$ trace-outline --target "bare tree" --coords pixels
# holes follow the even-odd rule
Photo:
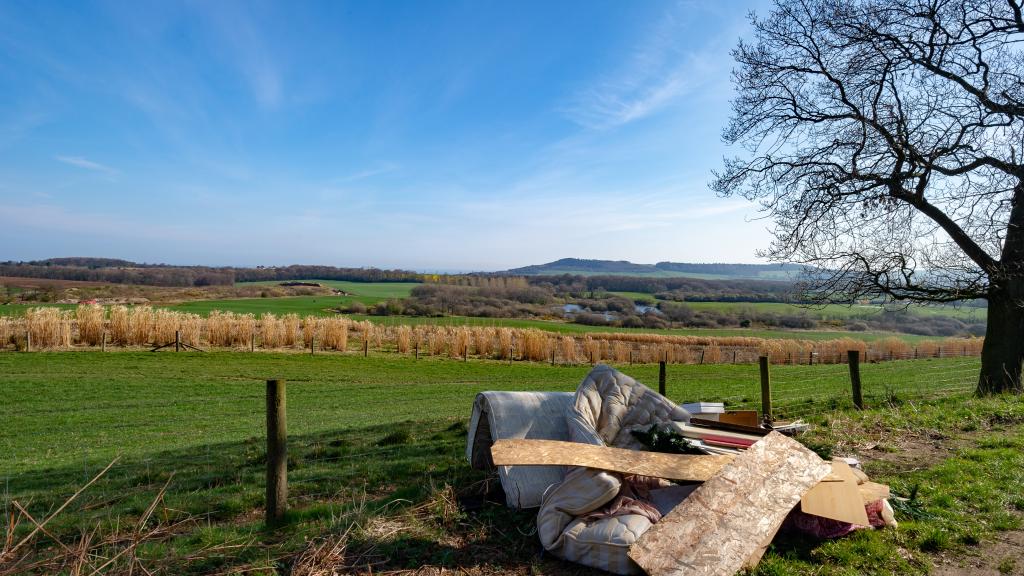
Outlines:
[[[822,302],[884,296],[896,301],[941,303],[980,298],[988,299],[988,320],[978,392],[1021,391],[1021,369],[1024,358],[1024,125],[1024,21],[1021,0],[777,0],[766,19],[751,15],[755,39],[734,49],[736,96],[724,141],[742,146],[743,157],[727,159],[713,186],[721,195],[739,195],[759,202],[775,223],[775,241],[762,253],[773,260],[808,264],[803,282],[806,295]]]

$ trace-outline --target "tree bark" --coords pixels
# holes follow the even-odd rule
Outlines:
[[[977,391],[979,395],[1007,392],[1022,393],[1021,371],[1024,358],[1024,178],[1015,185],[1007,231],[998,268],[990,273],[990,281],[986,335],[982,351],[982,362]]]
[[[1011,292],[1021,293],[1021,280],[1015,280],[1018,289],[1013,291],[1000,289],[992,289],[988,301],[988,316],[985,340],[982,351],[982,361],[977,393],[983,395],[1006,392],[1022,392],[1021,374],[1024,357],[1024,305],[1018,297],[1014,297]]]

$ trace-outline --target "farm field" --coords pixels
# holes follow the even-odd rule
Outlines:
[[[896,338],[912,344],[936,338],[893,332],[873,331],[857,332],[834,330],[793,330],[748,328],[677,328],[665,329],[627,328],[608,326],[591,326],[556,320],[505,318],[489,318],[458,316],[430,317],[406,316],[381,316],[361,314],[347,314],[349,318],[359,321],[368,321],[381,325],[399,325],[476,326],[522,328],[532,328],[564,334],[607,333],[644,333],[689,336],[773,338],[817,341],[847,338],[871,342],[887,338]],[[214,310],[259,315],[265,312],[280,314],[294,313],[303,316],[333,317],[338,314],[331,310],[347,305],[353,297],[345,296],[301,296],[276,298],[253,298],[222,300],[199,300],[166,306],[154,305],[155,308],[164,308],[207,316]],[[43,307],[55,307],[65,310],[75,310],[76,304],[11,304],[0,307],[0,316],[21,316],[28,308]],[[370,299],[375,297],[365,296],[360,298]]]
[[[826,319],[847,319],[866,318],[882,313],[885,307],[874,305],[854,305],[850,306],[835,304],[823,306],[805,306],[776,302],[687,302],[681,303],[695,310],[734,311],[750,310],[780,314],[805,314],[811,317]],[[967,321],[986,321],[987,308],[945,305],[941,306],[932,306],[914,305],[905,309],[911,314],[922,316],[944,316]],[[653,304],[659,301],[651,294],[636,292],[616,292],[609,293],[636,301],[645,301]]]
[[[520,328],[533,328],[565,334],[575,334],[609,332],[614,333],[645,333],[688,336],[771,338],[786,339],[813,340],[825,340],[848,338],[870,342],[886,338],[896,338],[911,343],[936,339],[931,337],[891,332],[857,332],[834,330],[792,330],[749,328],[673,328],[665,329],[627,328],[607,326],[592,326],[555,320],[503,318],[488,318],[457,316],[433,317],[389,316],[356,315],[347,315],[354,320],[363,320],[386,325],[488,326]]]
[[[29,510],[41,518],[119,454],[118,464],[47,528],[58,537],[73,538],[90,525],[109,532],[138,518],[165,484],[160,522],[179,523],[156,541],[138,547],[140,561],[169,575],[220,572],[281,573],[314,538],[346,536],[352,564],[377,571],[426,565],[478,567],[484,574],[509,573],[590,574],[586,570],[538,555],[531,512],[512,512],[494,503],[474,512],[452,507],[458,494],[468,494],[484,475],[467,467],[463,454],[467,422],[474,393],[485,389],[572,391],[590,367],[480,361],[420,360],[388,356],[216,353],[74,353],[0,354],[0,383],[8,399],[0,408],[0,464],[8,502],[30,502]],[[900,532],[871,532],[813,546],[781,543],[767,555],[763,567],[796,574],[821,573],[821,563],[835,572],[873,568],[899,574],[924,573],[923,554],[929,550],[950,550],[991,537],[992,532],[1020,527],[1011,497],[1023,488],[1024,428],[1016,427],[948,464],[938,462],[909,472],[882,461],[868,471],[903,495],[917,482],[932,521],[904,518]],[[863,365],[868,412],[843,413],[849,388],[844,366],[772,367],[778,409],[808,416],[817,428],[806,440],[819,450],[845,450],[862,435],[892,454],[913,430],[986,430],[994,423],[1024,422],[1024,407],[1018,398],[969,400],[978,360],[954,358]],[[264,378],[287,379],[291,505],[287,528],[268,539],[259,515],[263,494]],[[723,399],[740,408],[758,402],[757,366],[671,366],[667,393],[674,401]],[[657,366],[620,367],[648,384],[656,381]],[[898,437],[885,432],[899,422]],[[950,399],[924,400],[937,394]]]
[[[155,302],[154,307],[161,307],[179,311],[196,313],[205,316],[214,310],[259,314],[266,312],[278,314],[295,313],[301,315],[329,316],[336,314],[330,310],[358,301],[369,306],[388,299],[407,297],[416,283],[354,282],[323,280],[307,280],[311,282],[318,282],[328,287],[345,291],[350,295],[323,295],[258,298],[199,299],[164,305]],[[0,316],[11,316],[23,314],[25,309],[38,306],[55,306],[62,309],[74,309],[75,304],[43,304],[9,304],[0,306]],[[237,283],[236,286],[277,286],[279,281]]]
[[[206,316],[215,310],[220,311],[240,313],[249,313],[257,315],[268,312],[280,315],[294,313],[303,316],[332,316],[337,314],[330,310],[347,305],[355,300],[370,300],[371,305],[378,300],[364,297],[334,296],[316,295],[318,296],[304,296],[269,298],[251,298],[212,300],[197,300],[170,305],[155,305],[154,307],[165,308],[181,312],[188,312]]]
[[[316,282],[328,287],[341,290],[360,297],[373,298],[372,303],[391,298],[404,298],[409,296],[413,288],[421,284],[410,282],[360,282],[314,279],[308,279],[301,282]],[[257,282],[238,282],[235,286],[245,286],[278,285],[282,281],[261,281]]]
[[[545,363],[455,360],[388,355],[277,353],[211,352],[207,353],[91,352],[0,353],[0,384],[9,398],[0,408],[0,419],[10,424],[0,431],[0,470],[20,472],[41,467],[107,460],[118,454],[138,456],[148,452],[240,440],[261,434],[263,383],[268,378],[282,378],[291,383],[289,405],[295,414],[289,425],[299,434],[425,419],[458,419],[467,416],[475,393],[485,390],[573,390],[589,369],[589,365],[550,366]],[[978,359],[967,357],[867,364],[861,369],[866,398],[880,398],[890,393],[914,398],[972,390]],[[675,401],[724,400],[734,407],[752,407],[761,400],[757,365],[671,365],[668,396]],[[796,415],[808,413],[823,404],[848,404],[848,375],[846,366],[772,366],[776,410]],[[657,365],[619,366],[642,382],[657,384]]]

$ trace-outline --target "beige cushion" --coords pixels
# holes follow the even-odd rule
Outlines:
[[[632,430],[646,429],[655,423],[665,424],[675,421],[689,422],[691,416],[685,410],[632,378],[606,365],[597,365],[587,376],[576,391],[573,407],[568,416],[569,435],[572,441],[640,450],[643,446],[631,434]]]

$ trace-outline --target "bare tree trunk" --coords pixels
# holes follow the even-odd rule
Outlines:
[[[981,395],[1012,391],[1022,393],[1021,371],[1024,358],[1024,179],[1015,186],[1008,228],[1001,255],[999,269],[990,275],[986,336],[982,352],[982,363],[977,392]]]
[[[982,351],[982,362],[977,391],[978,395],[984,395],[1011,391],[1019,393],[1022,391],[1021,375],[1024,358],[1024,304],[1008,290],[993,290],[989,296],[986,335]],[[1021,284],[1021,280],[1016,280],[1017,285]],[[1012,292],[1021,292],[1020,288]]]

